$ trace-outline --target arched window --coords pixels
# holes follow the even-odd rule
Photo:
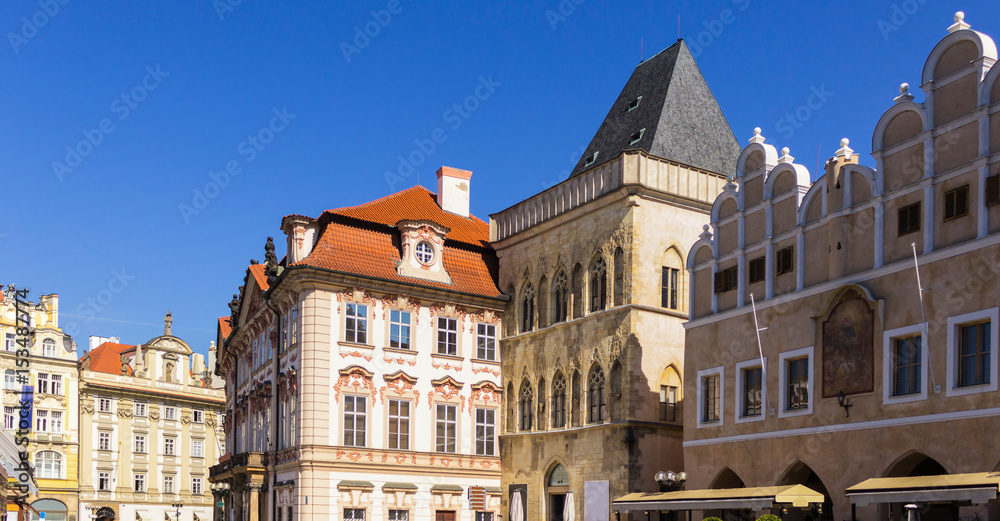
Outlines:
[[[36,472],[38,478],[55,479],[61,479],[62,475],[62,457],[59,453],[52,451],[43,451],[36,454]]]
[[[572,304],[573,318],[579,318],[583,316],[583,305],[584,307],[583,292],[584,282],[583,269],[580,264],[576,264],[572,273]]]
[[[571,380],[571,410],[570,410],[572,425],[575,426],[580,426],[582,419],[581,396],[582,389],[581,382],[581,376],[579,371],[574,371]]]
[[[607,277],[606,264],[603,257],[598,257],[592,266],[590,277],[590,298],[591,302],[590,309],[591,312],[598,311],[605,309],[607,301]]]
[[[610,415],[612,421],[621,420],[623,411],[623,394],[622,367],[620,361],[615,361],[610,372],[610,400],[611,404]]]
[[[679,373],[673,366],[669,366],[662,373],[660,379],[660,404],[659,421],[677,422],[680,416],[678,409],[680,402],[680,394],[683,388],[681,384],[681,379]]]
[[[566,381],[562,373],[558,372],[553,380],[552,389],[552,402],[551,406],[552,412],[552,428],[563,428],[566,424]]]
[[[56,342],[52,339],[44,339],[43,342],[43,357],[56,358]]]
[[[624,304],[625,268],[624,254],[620,247],[615,250],[613,259],[614,281],[614,305],[619,306]]]
[[[520,410],[521,420],[520,431],[529,431],[532,429],[533,409],[534,405],[532,387],[526,379],[522,385],[520,393]]]
[[[563,322],[567,319],[568,311],[568,281],[564,271],[560,271],[556,276],[553,282],[552,303],[553,301],[553,323]]]
[[[661,276],[661,307],[673,310],[681,310],[682,301],[683,297],[681,291],[681,259],[675,249],[671,248],[666,254],[662,265]]]
[[[548,302],[547,296],[549,291],[547,278],[543,275],[538,282],[537,307],[538,311],[537,322],[537,328],[546,328],[549,317]]]
[[[521,332],[527,332],[532,330],[534,323],[533,319],[535,302],[534,297],[534,291],[530,283],[524,287],[522,294],[521,319]]]
[[[514,399],[515,393],[512,383],[509,383],[507,389],[507,394],[504,399],[507,404],[507,432],[512,433],[517,431],[517,414],[516,409],[517,401]]]
[[[36,501],[31,505],[33,509],[39,512],[45,512],[46,516],[46,521],[66,521],[68,513],[67,507],[63,502],[53,499],[41,499]],[[34,521],[40,519],[38,514],[32,513],[31,519]]]
[[[602,369],[598,366],[595,366],[588,379],[588,403],[589,409],[588,422],[592,423],[603,422],[605,418],[606,411],[605,392],[605,376]]]

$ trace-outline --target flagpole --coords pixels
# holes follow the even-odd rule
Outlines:
[[[750,297],[752,306],[756,336],[761,364],[762,394],[764,405],[770,414],[774,414],[774,410],[770,408],[767,393],[767,387],[766,366],[760,338],[760,331],[768,329],[759,327],[754,296],[751,292]]]

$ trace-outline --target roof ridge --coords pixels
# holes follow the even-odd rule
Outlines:
[[[436,193],[432,192],[421,185],[416,185],[384,196],[380,198],[357,205],[340,207],[331,209],[324,210],[321,214],[336,212],[342,210],[361,208],[371,206],[384,201],[390,198],[415,190],[421,190],[425,191],[429,194],[436,196]]]

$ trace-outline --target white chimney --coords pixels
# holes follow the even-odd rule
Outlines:
[[[469,217],[470,201],[470,180],[473,172],[442,166],[437,172],[437,203],[445,211],[465,217]]]
[[[205,360],[204,356],[199,353],[194,353],[192,356],[192,370],[196,375],[200,375],[206,371]]]
[[[318,229],[318,225],[316,220],[308,217],[297,215],[289,215],[284,218],[281,229],[286,234],[287,258],[287,264],[290,265],[302,260],[311,253],[317,237]]]

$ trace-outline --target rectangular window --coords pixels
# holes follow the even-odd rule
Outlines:
[[[176,420],[176,408],[172,406],[166,406],[164,409],[164,420]]]
[[[757,416],[761,416],[762,398],[762,367],[755,367],[753,368],[747,368],[742,370],[743,384],[743,399],[742,416],[746,417]]]
[[[6,390],[11,390],[15,391],[19,389],[17,381],[17,375],[13,369],[5,370],[5,376],[4,385]]]
[[[195,409],[194,411],[193,409],[193,422],[196,423],[204,423],[204,411]]]
[[[894,339],[894,367],[893,396],[899,396],[920,393],[922,388],[921,375],[921,335]]]
[[[192,440],[192,457],[200,458],[204,457],[204,440]]]
[[[134,452],[140,454],[146,453],[146,435],[134,435]]]
[[[411,349],[411,313],[398,310],[390,310],[390,339],[389,348]]]
[[[35,410],[36,424],[36,431],[41,432],[48,432],[48,411],[40,410]]]
[[[787,361],[786,406],[786,410],[796,410],[805,409],[809,407],[808,384],[809,379],[808,366],[808,358],[800,358]]]
[[[719,402],[719,375],[710,375],[702,377],[702,390],[703,394],[702,413],[702,422],[711,422],[718,421],[720,417]]]
[[[37,392],[41,394],[49,394],[49,375],[46,373],[38,373],[37,378]]]
[[[452,405],[447,405],[439,404],[436,408],[436,452],[443,452],[452,453],[456,452],[457,424],[457,408]]]
[[[147,403],[143,402],[136,402],[134,405],[134,416],[139,417],[146,417],[148,408],[147,407]]]
[[[363,344],[367,344],[367,306],[353,303],[347,303],[345,340],[348,342]]]
[[[679,309],[678,296],[679,268],[662,267],[661,278],[661,307],[674,310]]]
[[[660,420],[663,421],[673,422],[677,421],[676,401],[677,395],[677,386],[660,386]]]
[[[958,188],[944,192],[944,201],[945,205],[944,212],[944,219],[945,221],[964,216],[968,214],[968,199],[969,185],[965,185]]]
[[[366,398],[359,396],[345,396],[344,409],[344,446],[364,447],[366,440]]]
[[[990,345],[991,325],[990,321],[981,323],[959,326],[958,373],[958,387],[989,384],[991,367],[990,360]]]
[[[62,375],[57,375],[53,374],[55,375],[51,375],[51,394],[56,395],[63,395],[63,379]]]
[[[17,422],[17,414],[14,407],[4,407],[4,428],[10,430],[15,429]]]
[[[199,477],[192,477],[192,485],[191,490],[193,495],[199,495],[203,494],[203,478]]]
[[[344,521],[364,521],[365,517],[365,509],[344,509]]]
[[[715,292],[720,293],[732,290],[738,288],[738,265],[721,270],[715,274]]]
[[[439,354],[452,355],[457,355],[457,320],[453,318],[438,317],[438,334],[437,351]]]
[[[477,358],[481,360],[485,360],[496,361],[496,326],[491,324],[477,324]]]
[[[410,401],[389,399],[389,449],[409,450]]]
[[[110,491],[110,472],[99,472],[98,483],[98,490],[103,491]]]
[[[164,493],[170,494],[174,493],[174,476],[170,475],[164,475]]]
[[[16,335],[13,333],[5,333],[5,349],[8,351],[16,351]]]
[[[175,456],[175,446],[176,440],[172,437],[166,437],[164,440],[164,455],[171,456]]]
[[[751,284],[764,281],[766,276],[766,260],[763,256],[749,261],[748,267],[749,275],[749,283]]]
[[[919,202],[904,207],[898,210],[898,236],[902,236],[911,233],[916,232],[920,230],[921,212],[921,203]]]
[[[296,306],[292,308],[291,313],[290,335],[290,339],[291,345],[296,345],[298,342],[298,314],[297,303]]]
[[[480,408],[476,408],[476,454],[483,456],[491,456],[495,455],[495,431],[496,427],[495,418],[496,412],[494,409]]]
[[[98,412],[111,412],[111,399],[106,397],[98,397]]]
[[[50,432],[54,434],[61,434],[63,430],[63,411],[52,411],[51,413]]]
[[[51,358],[56,358],[56,343],[50,340],[43,341],[43,356]]]
[[[408,521],[408,511],[404,510],[388,510],[388,521]]]
[[[794,247],[790,246],[791,247],[783,248],[776,253],[776,274],[779,275],[791,272],[794,270]]]
[[[1000,175],[994,175],[986,177],[985,194],[986,205],[991,205],[1000,204]]]
[[[99,432],[98,446],[98,450],[103,451],[109,451],[111,448],[111,433],[107,432]]]
[[[475,521],[494,521],[494,514],[491,512],[476,512],[476,516]]]
[[[283,352],[288,346],[288,315],[286,314],[281,317],[281,329],[279,337],[279,343],[280,341],[279,349]]]
[[[146,474],[140,474],[136,473],[134,476],[134,492],[145,492],[146,484]]]

